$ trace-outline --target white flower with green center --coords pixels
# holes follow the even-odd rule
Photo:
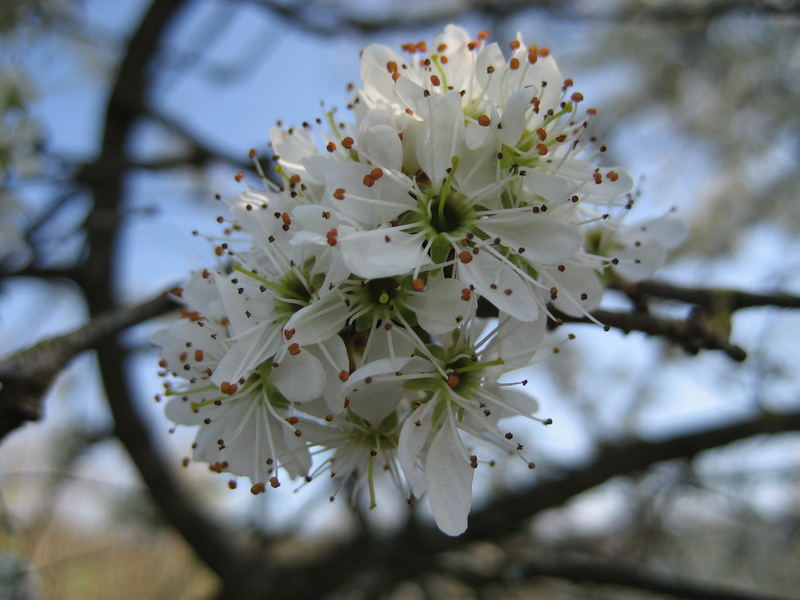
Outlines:
[[[269,362],[259,366],[242,385],[226,384],[220,389],[212,383],[190,385],[166,392],[170,398],[165,411],[168,418],[177,424],[200,427],[193,445],[193,459],[208,462],[211,470],[249,477],[253,493],[264,492],[267,481],[274,487],[280,486],[279,469],[284,468],[290,478],[305,476],[311,466],[311,459],[296,412],[295,406],[319,397],[323,393],[321,373],[313,377],[313,365],[294,357],[275,369]]]
[[[327,381],[323,365],[328,356],[337,355],[339,366],[346,365],[346,353],[340,339],[341,349],[330,343],[325,347],[319,345],[301,353],[289,354],[280,364],[268,360],[248,370],[247,374],[232,383],[228,380],[218,383],[216,377],[223,362],[228,361],[237,344],[229,345],[237,327],[235,314],[230,318],[228,311],[232,306],[228,287],[232,283],[225,276],[205,271],[192,277],[180,292],[180,298],[192,308],[182,309],[182,319],[154,335],[153,342],[162,347],[160,367],[184,381],[176,385],[167,385],[165,394],[169,399],[166,409],[167,417],[177,424],[201,426],[194,444],[193,458],[211,463],[212,469],[249,477],[256,491],[264,490],[264,482],[269,479],[274,487],[278,484],[277,471],[280,464],[291,477],[305,475],[310,467],[310,457],[294,414],[295,406],[313,401],[323,396]]]
[[[513,435],[500,429],[497,423],[499,418],[517,415],[530,416],[539,408],[534,399],[497,380],[505,373],[529,364],[544,333],[545,318],[532,322],[522,322],[501,314],[500,325],[482,339],[477,339],[477,327],[461,328],[452,334],[449,344],[443,346],[430,346],[431,357],[423,367],[423,358],[414,358],[413,373],[405,375],[404,387],[418,393],[413,402],[413,409],[404,420],[397,449],[400,465],[416,497],[427,494],[438,527],[449,535],[458,535],[466,529],[468,514],[471,506],[473,473],[478,463],[477,455],[469,452],[459,432],[465,432],[477,440],[484,440],[521,456],[522,446],[513,440]]]
[[[376,507],[376,489],[375,482],[378,474],[388,472],[397,489],[405,496],[409,495],[397,458],[396,452],[399,436],[399,420],[397,411],[391,411],[382,420],[372,423],[350,410],[336,416],[328,415],[324,426],[311,424],[304,427],[304,434],[312,445],[333,451],[331,455],[316,468],[306,480],[313,480],[326,473],[339,482],[330,497],[332,501],[346,483],[354,482],[351,501],[355,502],[358,493],[366,487],[368,493],[370,510]]]

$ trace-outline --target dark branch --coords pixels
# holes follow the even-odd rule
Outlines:
[[[781,292],[776,292],[767,294],[750,292],[732,289],[719,289],[682,287],[659,281],[646,281],[637,283],[625,283],[618,285],[620,289],[632,297],[647,296],[678,301],[701,306],[713,310],[721,308],[731,311],[747,308],[766,306],[786,308],[800,308],[800,296]]]
[[[593,317],[605,325],[626,332],[637,331],[662,337],[678,345],[691,354],[696,354],[701,350],[721,350],[736,361],[744,361],[747,355],[744,349],[737,345],[729,343],[726,336],[720,334],[705,320],[694,314],[685,320],[665,319],[646,312],[619,312],[602,310],[592,312]],[[578,323],[597,325],[587,317],[573,317],[552,309],[551,311],[557,319],[555,324],[568,323]]]
[[[31,347],[0,360],[0,439],[27,421],[41,418],[43,397],[59,372],[78,354],[88,349],[97,347],[102,341],[114,337],[124,329],[165,312],[175,305],[163,294],[140,304],[112,310],[99,315],[83,326],[71,332],[44,340]]]
[[[783,596],[740,590],[717,584],[703,583],[689,580],[684,577],[664,574],[636,567],[605,561],[582,559],[570,559],[546,560],[538,559],[509,564],[499,573],[492,575],[483,575],[473,569],[452,569],[448,571],[458,578],[474,586],[485,586],[511,580],[517,581],[543,577],[560,579],[578,583],[625,587],[692,600],[789,600],[788,596]]]

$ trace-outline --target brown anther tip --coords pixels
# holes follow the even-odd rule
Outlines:
[[[465,250],[459,253],[459,257],[460,261],[464,264],[468,264],[469,263],[473,260],[473,256],[471,252]]]
[[[329,141],[326,146],[327,151],[331,153],[335,151],[337,147],[335,143],[333,141]]]
[[[188,457],[184,457],[181,462],[181,463],[184,468],[188,467],[191,461],[192,460]]]
[[[255,148],[251,148],[248,152],[248,154],[249,158],[253,159],[257,157],[257,152]]]
[[[244,179],[245,175],[242,171],[240,171],[235,174],[234,178],[236,182],[240,182]]]
[[[277,477],[274,476],[269,478],[269,482],[271,486],[271,487],[276,488],[280,487],[280,483]]]
[[[341,142],[343,147],[349,150],[351,149],[354,143],[354,139],[352,137],[348,136],[344,138],[343,138]]]
[[[374,186],[375,180],[371,175],[372,174],[366,174],[363,179],[363,183],[366,187],[370,188]]]
[[[350,375],[348,371],[344,370],[343,370],[341,371],[340,371],[338,376],[340,380],[344,382],[348,380]]]
[[[546,144],[542,143],[538,144],[537,145],[537,153],[542,156],[548,154],[549,150]]]
[[[334,191],[333,195],[335,199],[339,200],[343,200],[345,196],[345,189],[343,188],[338,188]]]
[[[411,285],[414,290],[420,292],[424,290],[425,286],[425,281],[420,278],[416,278],[412,280]]]
[[[299,418],[295,416],[291,416],[291,417],[286,418],[286,420],[290,425],[294,425],[298,423],[299,422]]]
[[[226,381],[220,385],[220,390],[223,394],[228,395],[233,395],[238,389],[237,384],[232,384]]]
[[[491,120],[489,116],[484,114],[480,116],[479,116],[477,120],[478,124],[483,127],[487,127],[491,124]]]
[[[250,490],[253,495],[257,495],[261,493],[264,493],[266,488],[265,484],[262,482],[260,482],[253,485],[252,486]]]
[[[453,389],[457,388],[460,384],[461,380],[460,376],[454,373],[452,373],[447,376],[447,385]]]
[[[293,343],[288,346],[288,351],[290,355],[295,356],[301,353],[301,348],[299,344],[297,343]]]
[[[570,98],[572,101],[577,103],[582,101],[584,99],[583,95],[579,92],[575,92],[571,94]]]
[[[509,67],[511,70],[515,70],[519,69],[520,65],[520,62],[518,58],[514,57],[510,59],[509,63]]]
[[[376,181],[382,177],[384,173],[383,169],[379,168],[381,167],[376,167],[371,170],[369,175]]]
[[[327,242],[329,246],[336,246],[338,242],[338,230],[334,228],[327,232],[326,235]]]
[[[477,39],[482,41],[488,39],[489,35],[490,35],[488,31],[486,30],[482,30],[477,33]]]

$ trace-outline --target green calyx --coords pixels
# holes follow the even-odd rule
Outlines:
[[[350,432],[350,438],[353,443],[368,450],[382,451],[380,450],[396,450],[399,440],[399,435],[397,431],[398,419],[397,413],[393,411],[376,426],[374,426],[348,408],[347,413],[348,420],[352,425]]]

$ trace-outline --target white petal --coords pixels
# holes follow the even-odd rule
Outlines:
[[[276,353],[280,347],[281,339],[281,329],[268,323],[262,323],[259,327],[252,329],[244,335],[238,337],[236,342],[227,352],[214,371],[211,379],[216,385],[220,385],[224,382],[236,383],[242,378],[247,378],[256,367]]]
[[[526,191],[536,196],[539,196],[547,201],[550,205],[564,203],[574,194],[578,191],[579,185],[573,180],[558,175],[541,172],[533,170],[529,170],[524,182]]]
[[[274,439],[282,439],[286,451],[280,453],[277,458],[292,479],[307,475],[311,467],[312,462],[307,442],[304,437],[297,437],[291,429],[271,419],[270,423]],[[300,424],[297,428],[304,432],[305,424]]]
[[[391,228],[368,231],[356,231],[344,226],[340,228],[338,245],[341,249],[344,262],[352,273],[367,279],[387,277],[409,273],[418,265],[427,263],[422,256],[422,246],[420,238]]]
[[[537,88],[532,87],[517,90],[512,93],[505,105],[502,115],[502,128],[499,133],[501,140],[506,144],[510,146],[515,146],[526,129],[527,113],[531,106],[531,99],[537,95]]]
[[[459,279],[474,286],[479,293],[502,311],[522,321],[534,321],[538,316],[539,312],[537,298],[530,285],[509,267],[485,249],[473,257],[472,261],[468,264],[458,263],[458,273]]]
[[[210,397],[220,395],[214,390],[209,391],[213,396],[195,394],[191,394],[187,396],[174,396],[170,398],[165,407],[165,414],[168,419],[177,424],[184,425],[199,425],[205,417],[199,409],[196,411],[192,409],[192,402],[200,402]]]
[[[548,270],[549,274],[555,279],[558,292],[557,298],[553,303],[557,309],[571,316],[582,317],[585,313],[594,310],[598,305],[603,295],[603,288],[597,275],[593,269],[576,265],[566,265],[565,271],[561,272],[553,270]],[[586,298],[582,300],[581,295],[586,293]]]
[[[648,238],[652,239],[667,249],[671,249],[675,248],[684,242],[687,238],[689,233],[685,224],[679,219],[672,217],[666,216],[642,223],[640,227]]]
[[[419,499],[427,490],[427,484],[421,469],[417,466],[420,461],[420,455],[431,431],[431,415],[434,402],[429,402],[410,414],[406,419],[401,429],[397,450],[397,456],[401,467],[406,478],[411,486],[414,495]]]
[[[470,317],[474,308],[473,294],[469,294],[469,298],[465,301],[462,297],[462,293],[465,288],[469,291],[466,284],[456,279],[440,277],[429,281],[425,289],[421,292],[411,293],[407,301],[407,306],[413,310],[421,327],[429,333],[435,335],[451,331],[461,322]]]
[[[631,281],[640,281],[650,277],[665,264],[667,256],[666,248],[654,241],[646,240],[637,245],[614,251],[613,256],[619,259],[620,263],[614,267],[615,271],[623,277]]]
[[[443,426],[435,435],[426,459],[425,472],[428,488],[428,497],[437,525],[441,531],[450,536],[458,536],[467,529],[467,518],[471,507],[472,495],[472,483],[474,472],[467,459],[467,451],[456,430],[451,418],[445,416]]]
[[[336,335],[345,324],[349,310],[345,305],[341,297],[337,294],[329,294],[294,313],[285,325],[284,330],[295,330],[290,341],[305,345],[321,342]]]
[[[551,217],[530,214],[513,220],[497,218],[489,218],[479,222],[481,229],[494,238],[500,238],[502,244],[515,249],[524,248],[523,258],[535,264],[556,264],[569,259],[578,251],[583,242],[583,235],[577,226]]]
[[[270,138],[274,152],[280,157],[280,163],[286,167],[293,171],[304,172],[306,171],[304,164],[306,159],[319,153],[312,133],[304,128],[294,129],[291,134],[275,127],[270,128]]]
[[[432,182],[434,187],[438,188],[442,184],[447,174],[446,170],[452,167],[452,158],[460,154],[464,127],[464,119],[461,107],[461,98],[458,92],[453,91],[443,95],[435,94],[430,97],[428,105],[423,107],[424,129],[417,142],[417,156],[421,166]]]
[[[364,94],[369,98],[376,101],[381,99],[385,102],[393,102],[395,98],[392,75],[387,68],[388,62],[394,62],[399,67],[405,62],[401,55],[386,46],[377,44],[371,44],[361,53],[361,78],[364,84]]]
[[[302,351],[294,356],[287,354],[278,367],[274,367],[270,375],[270,380],[289,401],[300,403],[310,401],[322,396],[325,379],[325,371],[319,359],[310,352]]]
[[[505,364],[501,366],[501,373],[527,365],[537,351],[543,339],[546,328],[547,317],[545,311],[540,311],[537,319],[525,322],[512,318],[501,318],[501,324],[497,336],[493,342],[494,349],[499,357],[503,358]]]
[[[364,147],[369,158],[373,164],[388,169],[398,171],[402,168],[403,158],[403,147],[397,131],[389,125],[375,125],[362,130],[358,141],[359,147]]]
[[[410,356],[396,359],[382,359],[368,363],[353,372],[348,380],[338,393],[339,406],[344,406],[345,399],[349,400],[349,406],[351,410],[374,425],[379,424],[396,406],[405,392],[401,382],[393,377],[394,373],[400,371],[411,361]],[[390,376],[388,381],[383,381],[386,376]]]

